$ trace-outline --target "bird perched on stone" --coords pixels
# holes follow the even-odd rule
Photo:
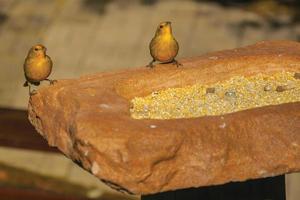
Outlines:
[[[173,63],[177,65],[177,67],[181,64],[176,61],[175,58],[177,56],[179,48],[178,42],[177,42],[172,33],[172,31],[171,22],[164,22],[160,23],[156,31],[156,33],[154,37],[151,41],[149,46],[150,50],[150,53],[153,59],[147,66],[152,68],[154,67],[153,62],[158,61],[162,63]]]
[[[40,44],[34,46],[30,49],[23,65],[26,82],[24,83],[24,87],[30,86],[29,87],[29,93],[34,95],[35,91],[31,92],[30,84],[36,85],[37,86],[39,85],[41,81],[46,80],[50,82],[50,84],[52,84],[56,81],[54,80],[47,79],[50,74],[52,70],[52,66],[53,64],[51,59],[46,53],[47,48]]]

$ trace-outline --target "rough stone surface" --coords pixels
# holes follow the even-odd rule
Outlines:
[[[41,135],[45,137],[51,146],[56,146],[65,154],[113,188],[130,193],[139,194],[148,194],[183,188],[205,186],[278,175],[291,172],[300,171],[300,103],[298,102],[247,110],[220,116],[167,120],[136,120],[131,118],[129,113],[130,101],[133,97],[146,95],[154,91],[171,87],[181,87],[197,83],[205,84],[227,79],[235,75],[243,75],[248,76],[263,72],[268,74],[284,70],[295,72],[300,72],[300,44],[295,42],[281,41],[274,42],[262,42],[248,47],[212,53],[191,59],[179,60],[184,66],[177,68],[173,65],[158,65],[153,69],[143,67],[135,69],[91,75],[74,80],[60,80],[54,85],[41,88],[36,94],[30,98],[29,107],[29,119]]]

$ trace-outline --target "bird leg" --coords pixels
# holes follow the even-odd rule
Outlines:
[[[29,91],[29,94],[30,96],[36,94],[37,93],[36,90],[31,90],[31,85],[28,81],[24,81],[26,82],[22,85],[25,87],[28,87]]]
[[[29,88],[29,95],[31,96],[36,94],[37,93],[36,90],[32,90],[31,92],[31,85],[27,83],[27,84]]]
[[[52,85],[58,81],[56,80],[46,79],[44,80],[49,81],[50,85]]]
[[[152,67],[154,67],[153,62],[154,64],[155,60],[154,58],[146,67],[154,68]]]
[[[178,62],[178,61],[174,59],[172,62],[173,65],[174,63],[177,67],[182,66],[182,64]]]

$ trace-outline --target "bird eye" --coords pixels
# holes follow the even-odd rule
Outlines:
[[[38,51],[38,48],[33,49],[36,51]]]
[[[160,28],[163,28],[163,25],[160,25]]]

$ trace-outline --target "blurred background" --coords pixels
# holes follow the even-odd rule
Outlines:
[[[12,199],[19,195],[19,199],[35,199],[52,199],[56,198],[55,194],[63,194],[68,199],[93,198],[101,200],[124,199],[136,199],[140,197],[124,195],[114,192],[88,173],[83,170],[52,148],[48,148],[45,141],[36,133],[26,118],[26,112],[28,100],[28,89],[22,86],[24,82],[23,63],[29,49],[34,44],[41,43],[45,45],[54,63],[53,73],[50,78],[61,79],[78,77],[87,74],[133,67],[145,66],[151,59],[148,48],[149,42],[154,35],[158,23],[162,21],[172,21],[173,32],[180,45],[179,58],[196,56],[207,52],[238,47],[264,40],[284,39],[300,41],[300,0],[165,0],[16,0],[0,0],[0,153],[0,200],[6,195]],[[300,195],[300,174],[287,175],[287,190],[288,200],[298,200]],[[39,198],[31,190],[39,193]]]

